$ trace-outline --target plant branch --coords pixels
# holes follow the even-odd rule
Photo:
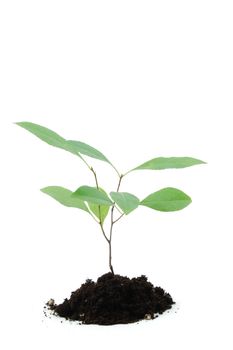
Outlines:
[[[79,152],[78,155],[86,165],[91,171],[91,167],[87,162],[81,155]]]
[[[90,169],[94,176],[97,189],[99,189],[99,186],[97,176],[95,170],[94,171],[93,167],[90,167]]]
[[[99,223],[101,228],[101,230],[103,234],[104,237],[109,244],[110,241],[106,235],[106,234],[103,227],[102,223]]]
[[[111,163],[109,163],[116,172],[117,173],[120,178],[121,176],[121,174],[120,173],[115,166]]]
[[[93,168],[93,167],[88,164],[86,160],[82,157],[80,153],[78,154],[79,156],[87,166],[92,173],[94,174],[95,180],[96,185],[97,189],[99,188],[98,181],[96,173]],[[101,224],[101,222],[97,220],[93,214],[92,214],[90,210],[89,211],[89,212],[93,219],[99,224]],[[99,217],[100,215],[100,205],[99,207]],[[104,232],[105,237],[107,238],[105,234]]]
[[[123,174],[123,176],[125,176],[132,172],[134,169],[132,169]]]
[[[98,205],[99,215],[99,221],[96,220],[98,224],[99,224],[104,237],[108,243],[108,245],[110,241],[106,234],[104,229],[103,224],[101,221],[101,210],[100,205]],[[91,168],[90,166],[90,169],[94,176],[97,189],[99,189],[99,185],[96,172],[95,171],[92,166]]]
[[[107,238],[103,230],[103,228],[101,220],[101,209],[100,205],[98,205],[99,219],[99,223],[101,227],[101,229],[104,234],[105,238]],[[95,171],[92,166],[91,168],[90,166],[90,169],[92,172],[94,176],[97,189],[99,189],[99,186],[96,172]]]
[[[122,215],[123,214],[117,206],[115,206],[115,209]]]
[[[117,219],[113,221],[113,225],[114,224],[121,219],[124,215],[124,213],[122,213]]]
[[[96,222],[99,224],[99,222],[91,212],[89,208],[89,212],[92,217],[95,221]]]
[[[87,166],[93,173],[93,169],[83,157],[80,153],[77,154]],[[121,176],[121,175],[119,171],[117,169],[112,163],[108,161],[108,162],[115,171],[120,178]]]

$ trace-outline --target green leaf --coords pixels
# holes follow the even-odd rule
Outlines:
[[[169,169],[176,168],[183,168],[192,166],[200,164],[206,164],[205,162],[198,159],[193,158],[189,157],[159,157],[150,160],[146,162],[131,170],[131,171],[136,170],[146,169],[155,170]]]
[[[163,211],[167,212],[180,210],[184,208],[190,204],[191,202],[191,198],[179,189],[169,187],[160,190],[151,194],[143,200],[140,204],[144,206],[146,206],[159,211]]]
[[[109,210],[109,205],[99,205],[91,203],[88,203],[89,207],[89,208],[94,215],[99,219],[101,223],[103,223],[108,214]],[[105,191],[101,188],[99,188],[100,191],[107,195]]]
[[[77,152],[90,157],[107,162],[110,164],[111,164],[109,160],[99,151],[91,146],[85,143],[78,141],[68,140],[67,143],[71,148],[72,149]]]
[[[69,190],[65,188],[58,186],[51,186],[40,189],[42,192],[50,196],[65,206],[70,207],[78,208],[83,210],[89,212],[89,211],[85,203],[81,200],[72,196],[72,191]]]
[[[119,172],[113,164],[99,151],[93,147],[83,142],[79,141],[67,140],[51,130],[47,128],[34,123],[28,122],[17,122],[16,124],[27,130],[42,140],[50,145],[63,149],[74,154],[78,156],[85,162],[81,155],[85,155],[109,163],[116,172],[120,176]]]
[[[72,195],[74,198],[78,198],[81,200],[85,201],[89,203],[101,205],[106,205],[110,206],[114,204],[113,203],[107,195],[103,192],[95,187],[85,186],[81,186],[75,192],[74,191]]]
[[[72,149],[68,144],[67,146],[67,141],[62,137],[53,131],[45,127],[29,122],[17,122],[19,123],[15,123],[33,134],[48,144],[71,152],[74,153]]]
[[[134,210],[139,206],[140,202],[138,198],[132,194],[125,192],[112,192],[110,193],[111,197],[118,206],[126,215],[133,211]]]
[[[78,156],[81,154],[107,162],[112,165],[110,161],[99,151],[91,146],[85,143],[78,141],[67,140],[62,137],[53,131],[47,128],[34,123],[28,122],[19,122],[15,123],[33,134],[42,140],[50,145],[63,149],[72,153]]]

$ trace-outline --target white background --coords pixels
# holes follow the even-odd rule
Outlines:
[[[98,349],[140,348],[175,349],[232,349],[232,243],[232,141],[233,47],[232,1],[165,1],[97,1],[50,1],[20,1],[2,0],[0,4],[0,65],[1,219],[1,334],[2,349],[67,349],[71,348]],[[113,262],[116,272],[130,277],[146,274],[151,282],[168,290],[177,302],[175,310],[151,322],[106,327],[96,326],[81,326],[43,317],[43,303],[53,296],[60,302],[88,278],[96,278],[107,271],[107,246],[96,224],[84,212],[63,207],[39,191],[42,186],[59,185],[75,190],[80,184],[93,185],[93,179],[87,168],[72,154],[50,147],[14,124],[24,120],[35,122],[53,129],[66,138],[84,141],[101,150],[123,172],[155,156],[193,156],[207,161],[208,165],[178,170],[157,171],[140,171],[130,174],[122,184],[122,190],[131,192],[141,198],[163,187],[171,186],[181,188],[192,197],[193,203],[183,211],[172,213],[161,213],[142,207],[117,224],[113,239]],[[117,177],[104,162],[92,161],[100,177],[100,184],[109,191],[115,189]]]

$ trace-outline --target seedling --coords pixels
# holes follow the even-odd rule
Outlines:
[[[88,168],[94,177],[95,186],[89,186],[85,185],[80,187],[74,191],[58,186],[51,186],[40,189],[42,192],[53,198],[65,206],[77,208],[82,210],[89,214],[96,222],[99,226],[103,236],[107,243],[109,252],[108,261],[110,271],[114,274],[112,262],[112,243],[113,227],[123,216],[128,215],[140,206],[148,207],[158,211],[168,212],[180,210],[188,206],[191,202],[191,198],[181,190],[171,187],[164,188],[149,195],[142,200],[133,194],[126,192],[120,192],[120,187],[123,179],[130,173],[134,171],[146,169],[153,170],[159,170],[175,168],[183,168],[206,163],[201,160],[189,157],[168,157],[170,158],[160,157],[154,158],[128,171],[124,174],[118,171],[114,164],[98,150],[87,144],[79,141],[67,140],[51,130],[42,126],[28,122],[20,122],[16,124],[22,127],[50,145],[67,151],[72,153],[80,158]],[[118,182],[116,190],[107,194],[105,190],[100,186],[96,172],[86,159],[86,156],[100,160],[109,164],[117,174],[118,178]],[[110,211],[110,230],[107,234],[104,223]],[[119,212],[117,217],[115,217],[115,211]]]

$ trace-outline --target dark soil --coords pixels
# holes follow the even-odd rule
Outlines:
[[[81,287],[72,293],[70,299],[65,299],[63,303],[58,305],[50,303],[50,307],[58,316],[73,320],[78,320],[86,324],[94,324],[105,325],[122,324],[134,322],[144,319],[154,319],[156,316],[171,308],[174,303],[170,295],[159,287],[155,287],[148,281],[146,276],[137,277],[132,279],[118,275],[114,275],[110,272],[98,278],[97,282],[88,279]]]

